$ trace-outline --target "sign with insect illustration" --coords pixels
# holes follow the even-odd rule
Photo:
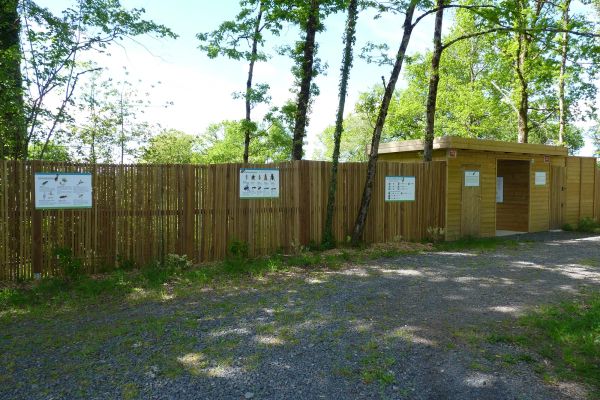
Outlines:
[[[67,209],[92,208],[92,173],[45,172],[40,173],[35,173],[35,209]]]
[[[415,177],[413,176],[385,176],[385,202],[392,202],[415,201],[416,186]]]
[[[239,180],[240,188],[240,199],[252,199],[279,198],[280,184],[278,169],[249,169],[241,168]]]

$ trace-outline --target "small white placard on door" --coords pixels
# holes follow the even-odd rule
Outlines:
[[[547,175],[545,171],[536,171],[535,174],[535,185],[538,186],[545,186],[546,184],[546,177]]]
[[[496,194],[496,202],[499,203],[503,203],[503,177],[497,177]]]
[[[468,187],[479,187],[480,185],[480,173],[479,171],[471,170],[466,170],[464,173],[464,178],[465,186]]]
[[[416,182],[414,176],[385,176],[385,202],[415,201],[415,194]]]

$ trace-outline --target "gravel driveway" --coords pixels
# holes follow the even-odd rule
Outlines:
[[[168,292],[160,303],[133,299],[125,304],[97,304],[86,309],[49,316],[23,317],[0,327],[0,399],[352,399],[576,399],[585,396],[585,388],[574,384],[547,385],[533,370],[537,355],[523,356],[525,351],[506,344],[475,340],[469,332],[502,326],[533,306],[557,302],[600,287],[600,237],[586,237],[575,234],[524,235],[518,245],[480,254],[472,252],[433,252],[371,262],[334,271],[294,273],[226,288]]]

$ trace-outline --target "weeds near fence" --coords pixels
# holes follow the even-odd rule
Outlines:
[[[600,233],[600,223],[594,219],[590,218],[583,218],[578,222],[576,226],[570,224],[566,224],[561,227],[565,231],[575,231],[585,233]]]
[[[443,251],[457,251],[466,250],[489,251],[493,251],[500,247],[516,247],[519,243],[516,239],[511,239],[495,237],[485,238],[468,237],[450,242],[440,242],[435,245],[436,250]]]
[[[44,279],[39,282],[28,282],[20,284],[8,284],[4,287],[0,286],[0,317],[50,308],[55,309],[60,306],[71,308],[112,300],[123,300],[140,293],[145,293],[144,298],[159,301],[164,298],[166,293],[174,288],[181,288],[185,294],[185,288],[226,285],[234,281],[245,280],[251,284],[253,278],[262,278],[273,273],[304,269],[335,270],[341,268],[349,262],[356,263],[379,258],[392,257],[431,249],[431,245],[399,242],[375,245],[361,249],[343,248],[324,251],[311,251],[301,248],[294,254],[275,254],[269,257],[249,259],[247,245],[239,241],[232,241],[229,247],[229,255],[225,261],[193,267],[191,262],[184,256],[170,254],[162,263],[156,262],[137,270],[131,270],[132,266],[126,262],[123,268],[109,273],[93,276],[88,276],[80,273],[79,263],[65,250],[61,251],[64,276]]]

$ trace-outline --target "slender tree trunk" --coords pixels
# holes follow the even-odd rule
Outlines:
[[[381,135],[387,115],[389,107],[402,66],[413,29],[412,21],[418,0],[412,0],[407,7],[403,28],[403,35],[401,43],[397,53],[395,63],[384,93],[373,133],[367,169],[367,176],[357,217],[351,239],[353,245],[358,245],[362,239],[372,195],[374,180],[377,168],[378,151]]]
[[[517,49],[515,67],[518,80],[518,86],[517,90],[518,96],[518,105],[517,109],[518,119],[518,143],[528,143],[529,133],[529,122],[528,118],[529,104],[529,94],[527,66],[526,64],[529,57],[530,46],[533,39],[529,34],[525,32],[525,28],[537,28],[544,7],[548,2],[545,0],[535,0],[535,8],[531,10],[527,0],[517,0],[517,6],[519,7],[520,19],[520,31],[517,36]],[[531,21],[528,23],[528,14],[532,14]]]
[[[570,19],[569,15],[569,11],[571,0],[565,0],[562,23],[564,29],[561,46],[561,60],[559,80],[559,128],[558,143],[565,143],[566,119],[567,121],[568,107],[566,104],[565,93],[566,70],[569,42],[569,36],[568,32]]]
[[[27,158],[27,134],[24,113],[23,86],[21,71],[21,51],[19,35],[20,31],[20,18],[18,12],[19,0],[4,0],[0,6],[0,159],[8,158],[23,159]]]
[[[427,100],[426,117],[426,128],[424,144],[424,161],[432,161],[432,157],[434,136],[436,106],[439,82],[440,78],[439,69],[443,48],[442,47],[442,30],[444,7],[444,0],[436,0],[436,5],[437,9],[435,18],[434,37],[434,47],[432,56],[431,71],[429,86],[429,91]]]
[[[334,139],[334,146],[332,158],[332,171],[329,186],[326,216],[322,242],[325,247],[333,247],[335,244],[335,238],[333,232],[333,219],[334,209],[337,187],[337,178],[341,138],[343,131],[343,120],[348,83],[353,61],[353,46],[355,42],[356,30],[356,24],[358,16],[358,0],[350,0],[348,8],[348,14],[344,39],[345,46],[342,60],[341,75],[339,90],[339,100],[335,126]]]
[[[518,78],[518,111],[518,143],[528,143],[529,128],[528,119],[528,111],[529,107],[528,100],[528,82],[525,76],[525,65],[528,55],[528,51],[529,41],[524,33],[520,33],[518,39],[516,70]]]
[[[301,64],[301,71],[300,90],[298,95],[292,149],[292,160],[301,160],[303,156],[303,143],[307,121],[307,115],[310,101],[311,91],[311,84],[313,76],[313,68],[315,52],[315,41],[316,33],[319,27],[319,0],[311,0],[309,14],[305,33],[306,35],[303,47],[303,56]]]
[[[124,122],[124,112],[123,87],[122,87],[120,95],[120,131],[121,129],[120,135],[121,155],[121,159],[120,162],[122,166],[124,163],[125,141]]]
[[[255,23],[254,35],[252,41],[252,45],[251,56],[249,64],[245,98],[245,109],[246,113],[245,118],[245,125],[244,132],[245,136],[244,141],[244,149],[243,162],[248,164],[249,158],[249,149],[251,138],[253,132],[251,115],[252,105],[252,89],[254,68],[258,52],[258,44],[263,13],[263,5],[261,0],[258,14]]]

